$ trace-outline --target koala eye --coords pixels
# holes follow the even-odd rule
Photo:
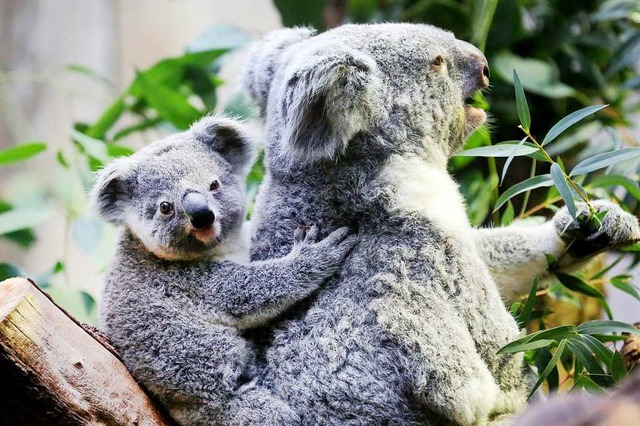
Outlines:
[[[170,202],[162,201],[159,206],[159,210],[161,214],[167,216],[173,213],[173,206]]]
[[[431,65],[433,68],[438,69],[443,65],[445,64],[445,60],[442,55],[438,55],[432,62]]]
[[[220,184],[218,180],[213,180],[210,186],[210,191],[214,191],[218,189],[220,186]]]

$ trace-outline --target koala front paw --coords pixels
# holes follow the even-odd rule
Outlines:
[[[599,229],[595,221],[589,219],[589,210],[585,204],[577,205],[580,209],[577,221],[573,219],[565,207],[558,211],[554,217],[554,225],[562,240],[568,243],[573,242],[568,253],[575,258],[584,258],[608,249],[622,247],[640,241],[640,227],[637,218],[621,209],[618,205],[604,200],[597,200],[592,203],[597,213],[608,212],[601,220],[601,225]]]
[[[357,236],[352,234],[348,227],[343,227],[336,230],[320,241],[317,241],[318,235],[318,229],[316,225],[309,227],[299,227],[294,234],[294,239],[295,243],[294,248],[309,267],[309,271],[313,271],[318,275],[324,278],[328,277],[340,270],[344,261],[355,245],[357,240]]]

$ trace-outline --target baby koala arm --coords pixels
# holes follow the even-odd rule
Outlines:
[[[321,241],[316,242],[318,232],[317,227],[313,226],[307,230],[300,229],[294,234],[295,244],[288,255],[278,259],[253,262],[245,265],[227,261],[217,262],[211,273],[210,281],[215,282],[215,290],[207,286],[200,287],[203,304],[211,304],[232,317],[236,328],[243,329],[259,325],[275,317],[297,302],[309,296],[329,277],[340,270],[345,259],[356,243],[356,235],[350,235],[349,228],[340,228]]]
[[[636,218],[610,202],[599,200],[592,202],[597,212],[608,211],[607,215],[603,218],[601,229],[591,229],[580,220],[576,221],[572,219],[566,208],[560,209],[551,221],[535,226],[512,225],[504,228],[484,229],[475,230],[474,239],[480,254],[486,263],[504,298],[510,303],[529,291],[533,280],[537,275],[541,280],[540,285],[548,285],[544,278],[549,276],[548,265],[545,253],[559,260],[559,267],[564,273],[579,269],[589,257],[606,250],[624,246],[640,240],[640,227]],[[588,211],[585,206],[581,205],[581,219],[585,219]]]

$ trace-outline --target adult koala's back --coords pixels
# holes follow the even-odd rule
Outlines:
[[[514,411],[524,403],[522,360],[518,355],[497,356],[497,350],[517,335],[517,325],[503,306],[496,286],[474,246],[460,193],[446,171],[447,159],[484,119],[484,112],[464,106],[464,99],[488,84],[486,58],[474,47],[437,28],[422,25],[384,24],[363,26],[349,25],[318,35],[306,29],[288,29],[272,33],[254,49],[245,84],[266,117],[268,173],[254,214],[253,259],[266,259],[284,255],[292,246],[291,230],[301,223],[321,223],[326,233],[345,224],[359,229],[360,242],[346,263],[341,276],[324,289],[312,303],[275,329],[267,354],[265,378],[279,394],[306,416],[304,424],[480,424],[493,416]]]

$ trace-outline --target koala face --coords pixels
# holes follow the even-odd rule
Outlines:
[[[442,163],[462,145],[470,133],[486,119],[484,111],[466,105],[465,100],[488,85],[489,72],[486,59],[478,49],[463,41],[458,40],[450,33],[428,25],[400,24],[379,24],[375,25],[346,25],[319,35],[307,29],[288,29],[274,32],[255,47],[245,78],[245,84],[266,117],[269,133],[282,142],[280,147],[304,161],[313,162],[330,159],[345,152],[353,138],[364,135],[379,145],[385,145],[396,151],[409,150]]]
[[[238,123],[222,118],[208,117],[194,125],[190,130],[151,144],[130,157],[116,160],[99,173],[91,198],[95,209],[106,220],[126,227],[144,244],[147,249],[159,257],[171,260],[182,260],[203,258],[214,254],[218,244],[243,223],[245,208],[245,177],[253,157],[252,141]]]

